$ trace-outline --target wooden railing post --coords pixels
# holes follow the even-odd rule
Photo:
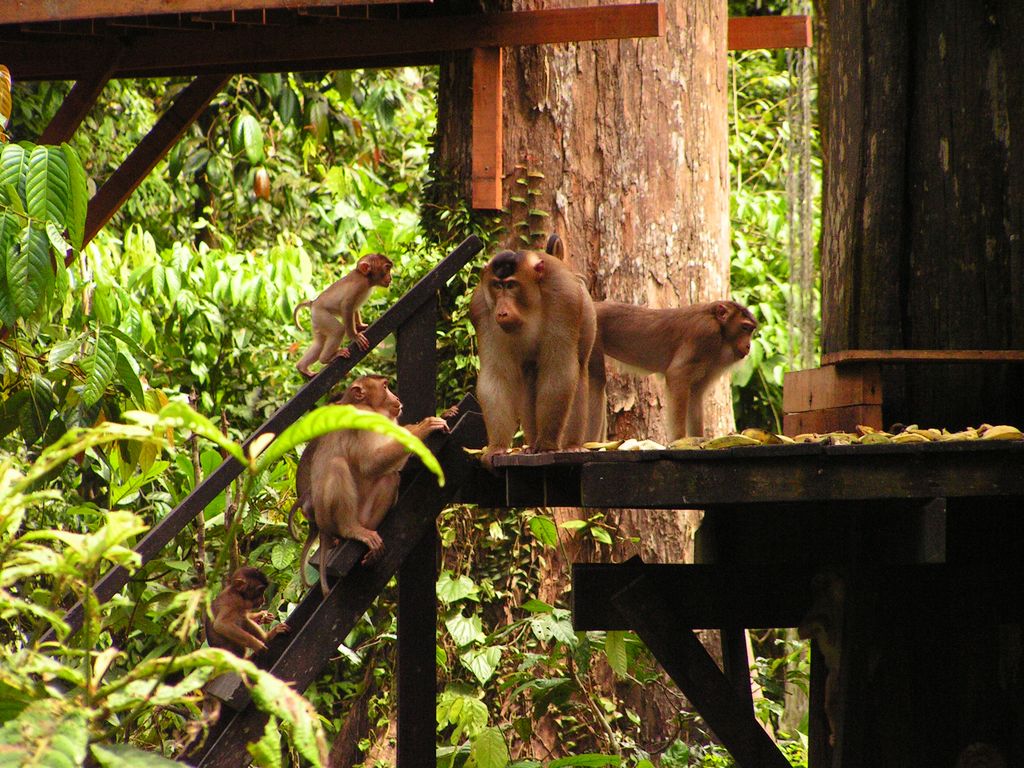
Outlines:
[[[436,658],[435,654],[437,618],[435,585],[437,578],[435,559],[437,540],[436,530],[431,527],[402,564],[398,574],[397,686],[397,768],[433,768],[436,764],[435,712],[436,708]],[[436,347],[437,295],[422,306],[397,332],[397,363],[398,393],[403,403],[403,423],[413,423],[436,413],[437,352]]]

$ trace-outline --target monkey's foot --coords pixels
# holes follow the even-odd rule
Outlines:
[[[309,378],[313,378],[315,374],[314,374],[307,368],[303,369],[297,367],[297,369],[304,377]]]
[[[361,563],[365,565],[371,564],[379,559],[383,553],[384,547],[383,541],[377,532],[373,530],[364,528],[360,528],[350,532],[343,532],[343,536],[347,538],[352,538],[362,542],[368,547],[368,551],[362,558]]]
[[[369,348],[369,342],[367,337],[362,333],[358,332],[355,340],[357,344],[361,349],[365,351]]]
[[[489,447],[480,455],[480,460],[484,467],[494,473],[493,458],[496,456],[508,453],[508,449],[503,447],[502,448],[494,447]]]
[[[337,355],[338,357],[349,358],[350,356],[350,352],[347,347],[343,347],[338,350]]]
[[[274,627],[269,631],[267,636],[268,640],[272,639],[278,635],[290,633],[291,629],[287,623],[280,623]]]

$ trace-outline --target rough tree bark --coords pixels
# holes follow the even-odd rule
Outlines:
[[[504,194],[508,247],[523,247],[518,235],[525,234],[534,247],[544,247],[540,234],[556,230],[568,244],[570,264],[586,277],[592,296],[663,307],[729,297],[726,35],[727,10],[725,1],[666,0],[667,33],[664,38],[517,48],[504,52]],[[585,543],[566,541],[570,559],[623,559],[638,553],[648,562],[691,562],[697,513],[615,510],[605,517],[629,543],[599,553]],[[441,68],[435,168],[445,177],[456,180],[455,189],[468,197],[470,127],[466,121],[471,97],[468,57],[459,56]],[[610,430],[615,436],[664,439],[662,385],[652,377],[641,379],[612,372],[609,378]],[[676,698],[649,691],[629,702],[643,717],[645,748],[665,748],[680,704]],[[718,435],[734,427],[728,381],[723,379],[706,403],[706,427]],[[552,559],[541,598],[561,601],[569,576],[566,562]],[[556,520],[579,516],[578,510],[555,510]],[[525,10],[527,2],[502,3],[501,10]],[[510,200],[528,190],[529,206]],[[545,8],[575,5],[567,0],[544,3]],[[544,210],[549,216],[529,216],[528,209]]]

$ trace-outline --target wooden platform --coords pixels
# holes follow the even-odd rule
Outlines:
[[[636,507],[651,508],[709,508],[732,505],[787,504],[970,497],[1024,497],[1024,441],[966,441],[883,445],[842,445],[798,444],[743,447],[720,450],[617,451],[503,455],[494,460],[500,476],[477,492],[491,494],[490,505],[527,506]]]

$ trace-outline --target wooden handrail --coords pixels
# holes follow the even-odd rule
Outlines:
[[[989,363],[1024,362],[1024,350],[956,350],[912,349],[872,350],[857,349],[823,354],[821,361],[822,365],[842,365],[866,363]]]
[[[475,236],[470,236],[461,243],[364,332],[369,342],[366,352],[353,343],[349,347],[350,357],[336,359],[322,370],[272,415],[243,444],[244,448],[263,433],[279,434],[306,412],[375,347],[388,336],[399,329],[410,317],[483,248],[483,243]],[[244,466],[232,457],[228,457],[173,510],[147,533],[135,547],[143,566],[157,554],[241,474]],[[129,574],[125,568],[116,565],[95,584],[94,591],[100,604],[108,601],[128,582]],[[83,606],[80,600],[63,616],[73,635],[82,627]],[[44,636],[44,640],[55,639],[51,629]]]

